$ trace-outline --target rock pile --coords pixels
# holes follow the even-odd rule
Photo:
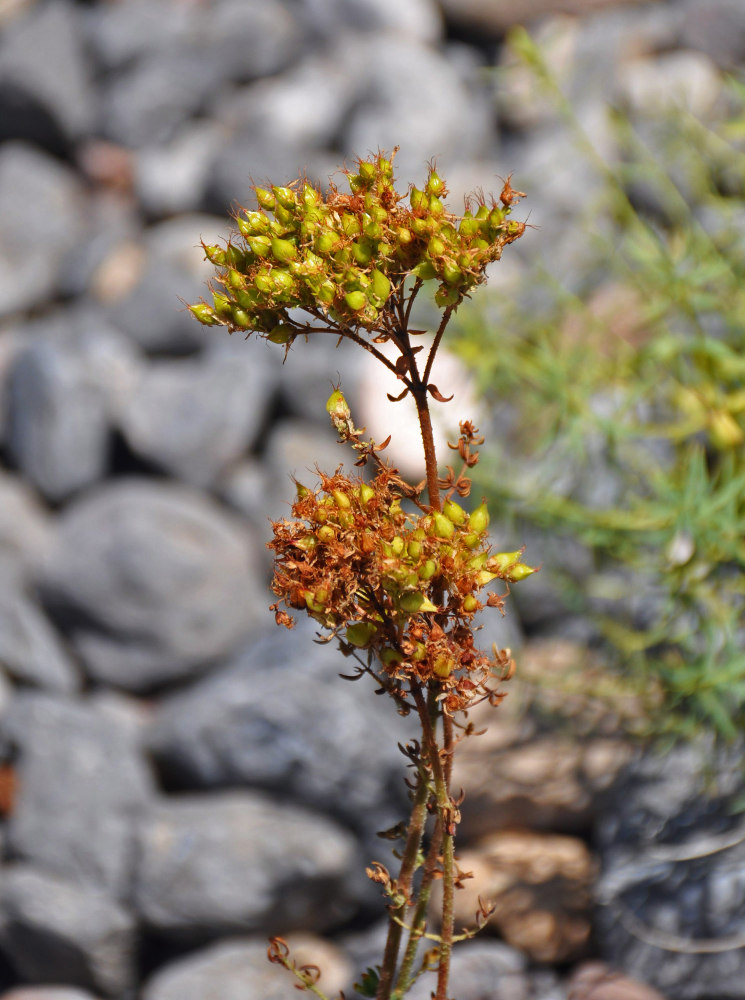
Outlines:
[[[399,143],[398,178],[415,181],[433,153],[457,196],[515,169],[539,227],[529,252],[571,287],[587,254],[566,225],[573,196],[594,183],[501,43],[517,5],[489,0],[14,0],[0,5],[0,984],[5,1000],[171,999],[280,1000],[292,989],[284,972],[266,962],[264,937],[280,931],[325,966],[329,990],[347,990],[360,968],[379,959],[380,899],[362,873],[366,861],[387,856],[372,833],[401,819],[406,803],[400,742],[410,730],[367,690],[338,680],[345,662],[304,627],[275,633],[267,612],[267,517],[283,515],[292,473],[343,461],[322,411],[330,380],[341,376],[348,397],[368,413],[378,405],[359,395],[377,387],[361,357],[325,343],[294,351],[284,366],[273,345],[210,338],[182,305],[200,298],[207,273],[198,244],[223,235],[227,208],[251,198],[251,179],[327,178],[346,157]],[[561,1000],[570,987],[548,964],[599,953],[622,973],[628,997],[652,998],[655,985],[672,1000],[741,997],[745,971],[742,846],[727,809],[741,789],[735,777],[714,797],[695,784],[699,765],[636,762],[628,790],[600,803],[631,751],[612,726],[585,734],[579,744],[544,726],[542,713],[503,712],[501,725],[463,756],[464,850],[501,902],[494,921],[509,945],[486,935],[455,954],[454,979],[460,1000]],[[602,146],[602,102],[617,99],[631,109],[682,98],[698,113],[720,100],[722,72],[745,64],[745,7],[737,0],[682,0],[639,4],[617,0],[537,0],[525,6],[584,122]],[[538,590],[488,638],[544,656],[532,640],[551,621],[552,593]],[[611,1000],[613,972],[596,965],[574,975],[571,997]],[[591,895],[598,864],[600,917],[590,938]],[[600,815],[596,861],[582,840]],[[697,939],[732,944],[700,958]],[[506,287],[519,262],[512,260],[494,277]],[[681,792],[673,802],[655,798],[668,781]],[[716,865],[693,851],[703,833]]]

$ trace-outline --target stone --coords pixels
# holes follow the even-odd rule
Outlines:
[[[136,957],[135,946],[135,922],[131,915],[103,891],[89,886],[81,886],[27,865],[19,864],[5,867],[0,882],[0,946],[19,976],[27,982],[68,984],[108,996],[118,996],[134,983]]]
[[[69,693],[80,688],[80,680],[75,666],[57,634],[34,600],[23,589],[0,576],[0,665],[14,681],[48,690]]]
[[[612,969],[601,961],[584,962],[580,967],[574,970],[569,983],[569,987],[573,1000],[625,1000],[665,1000],[662,994],[641,982]]]
[[[359,155],[359,151],[380,148],[390,150],[405,139],[396,162],[397,176],[404,190],[408,181],[420,181],[426,164],[435,149],[442,163],[451,158],[465,159],[479,155],[488,147],[492,131],[492,119],[486,105],[479,102],[454,65],[445,60],[434,50],[411,39],[385,35],[357,41],[355,45],[346,46],[345,58],[352,60],[355,68],[355,95],[342,137],[341,151],[350,156]],[[427,114],[427,108],[437,107],[437,115]]]
[[[0,317],[44,304],[54,298],[65,257],[84,235],[84,206],[81,186],[72,171],[47,155],[21,142],[8,142],[0,146]]]
[[[586,15],[605,8],[619,7],[625,4],[636,4],[636,0],[525,0],[518,9],[510,0],[440,0],[447,24],[466,34],[475,41],[497,40],[501,38],[511,26],[528,24],[550,14]]]
[[[93,995],[85,991],[72,987],[39,985],[41,986],[24,986],[14,988],[0,995],[0,1000],[97,1000]]]
[[[85,991],[72,987],[39,985],[41,986],[23,986],[14,988],[0,995],[0,1000],[97,1000],[93,995]]]
[[[291,975],[280,966],[270,964],[267,959],[267,940],[245,939],[239,938],[216,943],[168,964],[153,975],[145,984],[142,996],[143,1000],[203,1000],[216,996],[223,1000],[286,1000],[294,981]],[[323,980],[320,985],[326,987]]]
[[[742,740],[718,749],[710,736],[701,736],[692,742],[678,745],[664,755],[650,751],[637,754],[608,793],[597,821],[596,839],[601,858],[601,874],[594,891],[598,909],[595,932],[601,956],[613,967],[676,1000],[706,1000],[713,996],[725,999],[739,997],[745,976],[745,907],[742,900],[745,881],[745,825],[735,803],[741,802],[744,788]]]
[[[259,793],[239,791],[205,795],[174,796],[155,804],[139,829],[134,890],[135,904],[147,926],[161,934],[189,941],[237,933],[281,933],[291,930],[321,930],[349,916],[355,905],[349,891],[349,869],[355,862],[355,844],[352,836],[328,819],[294,806],[277,804]]]
[[[33,490],[19,478],[0,469],[0,561],[6,573],[13,572],[22,577],[30,576],[32,572],[43,560],[53,538],[53,530],[50,516]]]
[[[68,0],[58,0],[52,4],[37,5],[11,23],[0,37],[0,118],[6,122],[2,130],[7,129],[7,117],[21,104],[30,114],[32,121],[26,120],[13,137],[30,139],[55,152],[59,150],[60,133],[69,141],[74,141],[91,131],[95,104],[90,83],[88,62],[83,47],[79,7]],[[6,94],[13,94],[14,104],[6,106]]]
[[[106,466],[109,431],[105,400],[99,386],[91,380],[83,364],[62,346],[41,338],[19,351],[10,369],[8,380],[8,435],[10,451],[17,465],[34,486],[51,501],[58,501],[102,478]]]
[[[185,306],[209,294],[205,283],[214,276],[214,267],[205,261],[200,241],[216,243],[230,228],[225,220],[205,215],[189,215],[167,220],[151,227],[138,239],[121,241],[111,248],[92,277],[92,292],[110,322],[148,352],[183,355],[202,348],[216,334],[199,325]]]
[[[228,341],[198,360],[183,359],[152,362],[134,386],[121,412],[121,429],[133,452],[182,480],[197,486],[209,486],[236,461],[254,446],[267,418],[268,405],[273,393],[279,359],[269,345]]]
[[[179,214],[197,212],[201,206],[215,149],[224,141],[223,131],[217,122],[187,124],[169,143],[144,147],[133,154],[133,184],[139,202],[150,218],[163,218]]]
[[[400,36],[411,37],[423,42],[435,44],[440,41],[443,33],[443,23],[439,5],[431,0],[411,0],[405,5],[398,4],[395,0],[381,0],[373,5],[363,0],[304,0],[303,5],[307,13],[309,29],[323,38],[335,35],[341,30],[347,32],[362,32],[374,35],[383,32],[394,32]]]
[[[135,479],[122,479],[93,491],[68,506],[59,520],[56,543],[40,576],[40,587],[51,612],[67,632],[91,679],[129,691],[143,691],[195,675],[217,658],[225,655],[249,633],[266,605],[257,576],[253,539],[242,524],[206,497],[178,486]]]
[[[455,898],[456,925],[474,927],[481,900],[487,900],[494,908],[486,926],[497,931],[507,943],[538,962],[556,963],[579,958],[586,952],[591,932],[591,889],[594,872],[593,860],[585,844],[577,838],[518,829],[495,832],[459,854],[459,869],[473,874]],[[433,894],[434,913],[441,905],[441,893],[438,883]]]
[[[334,645],[314,644],[314,625],[301,620],[293,630],[275,629],[249,645],[230,662],[187,690],[162,699],[155,711],[147,743],[168,787],[209,789],[247,785],[270,790],[281,789],[294,800],[343,818],[346,823],[377,830],[398,820],[406,810],[404,760],[396,745],[412,735],[414,726],[401,720],[387,699],[375,698],[366,677],[354,684],[339,677],[338,673],[349,673],[354,664],[344,659]]]
[[[741,65],[745,54],[745,12],[739,0],[707,0],[706,4],[697,0],[685,0],[681,3],[680,34],[680,44],[705,53],[722,69],[730,71]]]
[[[689,50],[679,50],[672,52],[627,61],[620,69],[617,86],[619,99],[631,115],[636,116],[684,111],[700,118],[705,118],[712,113],[723,96],[723,81],[716,67],[708,57],[700,52]]]
[[[14,856],[78,885],[104,890],[114,897],[125,898],[130,884],[134,823],[153,793],[152,779],[133,729],[99,708],[48,694],[19,692],[0,722],[1,736],[17,758],[18,788],[13,811],[8,823],[8,840]]]

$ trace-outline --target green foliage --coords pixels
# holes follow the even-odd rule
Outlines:
[[[486,301],[458,314],[455,348],[477,374],[483,396],[513,425],[490,460],[482,460],[478,485],[489,493],[493,515],[518,518],[556,538],[573,538],[591,555],[591,582],[572,565],[546,566],[563,589],[568,607],[593,614],[630,686],[647,691],[655,707],[651,721],[655,731],[689,735],[705,724],[726,737],[735,736],[745,717],[745,245],[745,88],[731,80],[722,119],[702,122],[680,110],[633,121],[610,109],[619,156],[613,164],[598,158],[533,43],[522,30],[511,38],[513,47],[543,89],[599,179],[599,190],[576,220],[593,252],[593,262],[571,293],[545,273],[540,280],[541,310],[524,308],[526,297],[536,298],[536,287]]]

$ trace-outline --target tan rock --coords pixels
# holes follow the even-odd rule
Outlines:
[[[665,1000],[662,994],[647,985],[613,970],[602,962],[589,962],[582,965],[572,974],[569,984],[569,1000]]]
[[[474,927],[482,901],[494,906],[487,926],[497,932],[511,945],[525,952],[537,961],[548,962],[564,961],[581,955],[585,950],[590,933],[590,889],[594,871],[592,856],[583,842],[573,837],[542,834],[521,830],[509,830],[493,834],[459,856],[458,867],[471,875],[455,895],[456,926]],[[433,896],[434,913],[438,912],[441,897],[439,883]]]

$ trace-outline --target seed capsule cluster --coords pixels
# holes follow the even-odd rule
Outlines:
[[[499,199],[488,204],[481,198],[460,217],[447,213],[443,200],[447,193],[445,182],[432,166],[422,189],[412,187],[406,196],[395,191],[392,158],[381,153],[369,160],[357,160],[357,172],[346,172],[351,194],[343,194],[331,185],[327,196],[302,178],[287,186],[255,187],[258,209],[236,214],[238,230],[225,247],[203,244],[207,259],[218,268],[212,303],[202,302],[189,307],[200,323],[262,333],[271,342],[287,345],[301,332],[311,332],[290,315],[297,307],[343,328],[385,329],[387,319],[392,319],[393,300],[407,276],[437,284],[435,298],[439,307],[456,306],[475,285],[483,281],[486,266],[500,257],[504,246],[521,236],[526,224],[509,220],[510,209],[521,195],[505,183]]]
[[[273,606],[279,623],[292,627],[292,618],[281,606],[304,610],[348,649],[373,652],[387,681],[397,687],[408,678],[441,685],[449,710],[464,709],[494,670],[495,662],[474,647],[471,619],[486,604],[501,609],[502,597],[494,593],[481,600],[482,589],[493,580],[518,581],[534,571],[520,561],[521,552],[491,554],[487,537],[488,513],[484,503],[469,514],[457,503],[448,499],[442,512],[409,514],[402,509],[394,470],[383,467],[371,483],[343,475],[321,476],[321,487],[315,491],[300,486],[292,512],[295,519],[274,523],[274,540],[268,544],[275,551],[275,573],[272,588],[280,600]]]

